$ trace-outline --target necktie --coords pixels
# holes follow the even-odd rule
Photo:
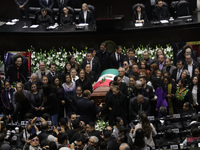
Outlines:
[[[19,71],[20,67],[17,67],[17,77],[19,80]]]
[[[121,67],[120,60],[120,54],[118,54],[118,61],[119,67]]]
[[[180,76],[180,70],[178,70],[177,75],[177,79],[175,80],[178,80]]]
[[[52,73],[53,78],[55,75],[55,73]]]

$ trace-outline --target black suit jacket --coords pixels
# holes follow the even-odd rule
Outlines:
[[[105,107],[109,108],[110,107],[113,109],[110,112],[109,116],[109,120],[110,124],[113,124],[115,120],[116,117],[122,117],[122,118],[126,123],[126,117],[125,119],[127,110],[126,107],[127,109],[126,102],[126,97],[122,93],[121,91],[116,95],[111,94],[108,101],[106,105],[108,105]]]
[[[102,71],[109,68],[109,59],[111,54],[107,49],[103,54],[101,50],[98,50],[96,53],[96,57],[98,57],[101,65],[101,71]]]
[[[14,60],[14,56],[16,56],[11,53],[8,53],[7,60],[5,66],[6,72],[8,69],[8,68],[14,64],[15,64]],[[25,56],[21,56],[23,57],[22,65],[28,70],[28,60]]]
[[[41,8],[47,8],[47,7],[52,9],[54,5],[54,0],[49,0],[48,5],[46,1],[47,0],[39,0],[39,5],[40,3]]]
[[[169,11],[168,11],[167,7],[163,7],[161,8],[156,7],[153,11],[153,19],[156,20],[164,20],[169,19],[170,15]]]
[[[140,20],[142,20],[147,21],[147,18],[146,13],[143,12],[141,15],[141,19]],[[133,23],[137,22],[135,21],[138,20],[139,20],[139,18],[137,13],[135,14],[134,12],[133,17]]]
[[[94,122],[96,118],[96,114],[100,111],[100,108],[97,109],[94,103],[95,102],[93,102],[87,98],[83,98],[77,101],[77,111],[80,116],[80,120],[86,122],[84,123]]]
[[[64,2],[62,3],[61,0],[57,0],[57,2],[59,9],[61,9],[61,10],[66,6],[68,6],[69,0],[64,0]],[[62,0],[63,1],[63,0]]]
[[[15,4],[16,3],[18,7],[22,5],[24,8],[28,7],[29,5],[29,1],[31,0],[15,0]]]
[[[15,64],[14,64],[12,65],[8,68],[8,69],[6,77],[6,79],[8,79],[11,84],[14,82],[22,82],[24,84],[26,82],[27,82],[28,73],[28,69],[24,66],[22,64],[19,70],[19,80],[17,77],[17,69]]]
[[[194,76],[194,71],[198,66],[199,68],[199,63],[193,60],[193,65],[192,76]],[[188,71],[188,64],[185,62],[183,69],[187,69]]]
[[[31,90],[31,86],[32,82],[30,81],[26,82],[24,85],[24,89],[30,91]],[[39,81],[35,84],[37,84],[37,89],[41,89],[41,87],[42,83]]]
[[[91,11],[87,11],[86,23],[84,19],[84,14],[82,10],[79,14],[79,23],[84,23],[93,24],[94,20],[93,19],[93,15]]]
[[[52,84],[55,77],[58,77],[61,81],[61,78],[60,73],[56,72],[55,71],[55,76],[53,77],[50,71],[47,75],[48,79],[48,83],[51,84]]]
[[[120,59],[118,62],[116,56],[115,57],[115,53],[114,53],[110,55],[109,64],[110,68],[113,68],[118,69],[119,67],[123,67],[123,63],[124,55],[122,54],[120,54]]]
[[[181,73],[179,79],[177,81],[176,77],[177,79],[177,74],[178,68],[177,68],[175,69],[174,69],[171,76],[176,82],[179,81],[179,80],[181,76]]]
[[[101,65],[98,59],[94,58],[93,57],[92,64],[92,72],[93,70],[96,74],[97,78],[98,78],[101,72]],[[87,64],[87,59],[84,59],[81,65],[81,68],[85,69],[85,67]]]
[[[139,115],[139,111],[140,112],[137,100],[137,97],[135,97],[131,99],[129,105],[129,111],[132,119],[133,117],[133,119],[136,118],[137,115]],[[150,107],[149,100],[148,98],[144,97],[144,102],[142,104],[142,111],[145,111],[147,115],[148,115],[150,111]]]

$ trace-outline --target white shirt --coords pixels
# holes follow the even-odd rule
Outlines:
[[[120,59],[120,54],[119,54],[115,52],[115,56],[117,61],[119,61],[118,58]]]
[[[190,79],[192,76],[193,71],[192,73],[193,70],[193,61],[190,66],[188,63],[188,70],[190,74]]]
[[[87,60],[87,64],[90,64],[91,68],[92,71],[92,64],[93,58],[90,62],[88,61]]]
[[[77,76],[75,76],[75,81],[73,79],[71,75],[71,81],[74,82],[79,79],[79,77]]]
[[[180,69],[180,71],[178,68],[177,73],[176,80],[178,80],[179,79],[182,73],[183,69],[184,68]]]
[[[196,103],[197,103],[197,92],[198,88],[197,85],[194,85],[192,91],[193,102]]]
[[[84,21],[86,24],[87,15],[87,11],[84,11],[83,13],[84,17]]]
[[[138,13],[138,20],[141,20],[141,13],[142,12]]]

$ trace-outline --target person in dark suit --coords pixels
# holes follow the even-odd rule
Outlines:
[[[7,55],[5,62],[5,72],[7,72],[8,68],[16,62],[14,60],[15,54],[13,54],[8,52],[6,55]],[[24,55],[23,57],[22,52],[17,52],[18,55],[22,55],[23,60],[22,63],[23,66],[28,69],[28,60]]]
[[[112,93],[109,99],[107,104],[110,111],[109,116],[109,124],[112,125],[114,124],[116,116],[117,117],[122,117],[122,118],[126,125],[126,111],[127,113],[126,108],[126,98],[122,92],[120,92],[120,90],[118,86],[113,86],[112,91]]]
[[[92,12],[88,9],[88,5],[85,3],[83,3],[82,6],[82,10],[79,14],[79,23],[84,23],[93,24],[94,22],[93,16]]]
[[[52,84],[54,79],[56,76],[60,79],[60,75],[56,70],[56,64],[55,63],[51,63],[49,66],[50,71],[47,75],[48,79],[48,83],[51,84]]]
[[[132,67],[132,69],[130,73],[129,72],[129,77],[133,76],[131,75],[135,76],[136,80],[140,79],[139,78],[139,74],[138,71],[139,73],[139,68],[137,64],[133,64]]]
[[[86,75],[85,70],[81,68],[79,72],[79,78],[80,79],[76,80],[76,87],[79,86],[83,87],[82,88],[82,91],[89,90],[90,90],[91,93],[92,91],[92,85],[91,80],[86,77]]]
[[[133,13],[133,23],[138,22],[136,23],[141,23],[145,21],[147,21],[147,17],[145,12],[142,7],[141,4],[138,4],[136,8]]]
[[[199,63],[193,60],[192,56],[190,55],[186,55],[185,57],[185,61],[186,61],[184,65],[184,69],[187,69],[188,70],[190,74],[190,77],[191,79],[194,74],[194,72],[195,68],[199,67]]]
[[[153,62],[153,61],[149,56],[148,50],[147,52],[146,50],[143,54],[143,57],[144,59],[147,63],[147,69],[150,70],[150,66]]]
[[[54,0],[39,0],[40,7],[43,8],[48,8],[53,9],[54,4]]]
[[[55,123],[57,127],[58,123],[58,115],[59,111],[58,100],[55,93],[53,92],[51,87],[47,85],[43,85],[43,101],[41,106],[39,110],[43,113],[48,113],[50,116],[52,123]]]
[[[69,5],[69,0],[57,0],[57,2],[59,10],[59,13],[60,15],[63,10],[63,8]]]
[[[20,82],[24,83],[27,82],[28,72],[28,68],[26,68],[26,67],[22,65],[23,59],[22,55],[18,54],[17,53],[14,57],[14,61],[15,63],[9,67],[7,72],[6,79],[8,79],[8,80],[12,85],[13,83],[14,82]]]
[[[149,99],[140,94],[136,97],[135,97],[130,100],[129,109],[130,115],[132,119],[136,119],[141,111],[145,111],[147,115],[149,114],[151,107],[150,109]]]
[[[124,57],[124,60],[122,61],[126,61],[130,63],[129,64],[131,67],[133,64],[138,62],[137,58],[135,56],[135,50],[131,48],[129,48],[128,55],[129,56]]]
[[[118,86],[121,92],[122,92],[126,97],[128,92],[127,89],[127,84],[123,82],[122,83],[122,78],[119,76],[115,76],[114,79],[114,85]]]
[[[92,51],[88,51],[86,55],[86,59],[84,59],[81,65],[81,68],[85,69],[86,65],[89,64],[90,64],[90,65],[92,69],[92,72],[93,70],[96,74],[96,78],[98,78],[101,72],[100,68],[101,70],[101,65],[99,61],[97,61],[99,60],[94,58],[96,57],[92,57]]]
[[[158,61],[156,63],[158,64],[160,72],[161,70],[162,72],[163,67],[166,66],[165,63],[165,56],[161,54],[161,55],[158,56]]]
[[[168,20],[170,16],[170,14],[167,7],[163,7],[163,0],[158,0],[157,3],[156,7],[153,11],[153,19],[156,20]]]
[[[81,99],[77,101],[77,111],[80,116],[80,120],[86,122],[84,123],[94,122],[96,120],[96,116],[100,111],[100,107],[98,108],[97,109],[93,101],[90,100],[91,94],[92,93],[88,90],[85,90],[83,93],[84,98]],[[102,106],[101,104],[100,106]]]
[[[60,23],[61,25],[68,24],[72,24],[73,20],[72,16],[68,13],[69,9],[66,7],[64,7],[63,10],[63,12],[60,17],[62,17],[60,19]]]
[[[122,47],[120,44],[118,47],[117,45],[116,52],[110,55],[109,64],[110,68],[113,68],[118,69],[119,67],[123,67],[123,63],[124,55],[122,53],[123,48]]]
[[[181,76],[183,69],[184,65],[182,60],[178,60],[176,64],[176,66],[177,68],[173,70],[172,75],[171,76],[174,81],[176,81],[177,84]]]
[[[28,99],[30,103],[31,107],[31,111],[29,112],[33,113],[34,116],[40,116],[42,115],[40,111],[39,110],[43,100],[42,91],[38,90],[36,83],[31,83],[31,90],[30,90]]]
[[[51,16],[48,15],[47,12],[46,8],[43,8],[41,11],[41,15],[38,16],[37,20],[37,24],[47,26],[55,24],[54,23],[54,22]]]
[[[95,123],[93,122],[88,122],[90,123],[86,124],[86,131],[89,136],[89,137],[94,136],[96,136],[100,141],[101,137],[101,132],[97,130],[95,130]],[[99,143],[100,143],[100,142],[99,141]]]
[[[15,2],[17,6],[18,13],[19,17],[19,19],[23,19],[23,13],[28,21],[29,17],[29,0],[15,0]]]
[[[32,83],[36,83],[38,89],[42,88],[41,87],[41,83],[38,79],[38,77],[36,73],[32,73],[31,78],[29,81],[24,84],[24,89],[30,91],[31,89],[31,87]]]
[[[91,70],[91,68],[90,64],[87,64],[85,68],[85,72],[88,79],[89,78],[90,79],[92,84],[95,84],[93,83],[97,81],[96,74],[95,72]]]
[[[106,48],[106,44],[104,41],[102,44],[101,42],[100,48],[101,49],[96,52],[96,57],[98,57],[101,65],[101,72],[104,70],[109,68],[109,59],[111,54]]]

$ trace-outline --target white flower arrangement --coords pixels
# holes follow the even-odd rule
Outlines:
[[[106,122],[101,119],[99,120],[97,120],[95,126],[95,130],[102,131],[108,126],[109,126],[109,122],[108,121]]]
[[[88,47],[84,47],[86,48],[83,50],[78,51],[76,48],[72,47],[72,51],[68,51],[63,48],[59,48],[58,50],[54,49],[54,48],[48,51],[44,50],[40,50],[40,52],[37,52],[32,46],[31,49],[28,50],[31,51],[31,72],[35,72],[39,69],[37,64],[38,64],[42,61],[46,63],[47,70],[48,68],[50,63],[52,62],[56,63],[57,67],[57,71],[61,71],[64,70],[65,63],[67,62],[67,59],[69,55],[74,55],[75,59],[75,61],[81,65],[82,62],[84,57],[86,57],[86,54]],[[156,51],[158,48],[162,48],[166,56],[171,58],[173,63],[173,51],[172,47],[168,44],[167,46],[166,44],[166,48],[158,47],[157,45],[154,49],[148,45],[144,47],[145,46],[141,46],[137,48],[133,48],[135,49],[136,57],[139,59],[143,59],[143,55],[144,51],[148,51],[151,59],[154,59],[156,55]],[[123,53],[126,54],[126,48],[124,47]]]

